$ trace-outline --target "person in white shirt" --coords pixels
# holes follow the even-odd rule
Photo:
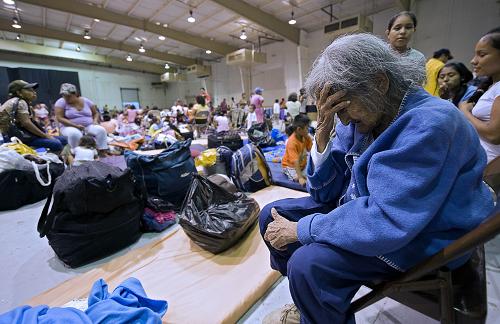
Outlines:
[[[43,124],[46,128],[49,124],[49,112],[47,109],[45,104],[37,104],[36,106],[35,104],[34,110],[35,116],[39,122],[43,123]]]
[[[479,135],[481,144],[486,152],[488,163],[500,155],[500,54],[500,27],[490,31],[479,40],[475,48],[475,55],[471,61],[471,63],[477,76],[487,76],[491,78],[493,83],[491,87],[482,95],[475,105],[468,102],[460,102],[459,108],[476,129]]]
[[[292,119],[292,120],[299,114],[300,110],[301,104],[298,100],[298,98],[297,93],[294,92],[289,95],[288,100],[286,103],[287,111],[290,115]]]
[[[252,104],[249,107],[249,113],[248,111],[246,122],[247,120],[247,131],[253,124],[257,123],[257,116],[255,112],[256,107],[254,106],[256,105]]]
[[[98,153],[96,149],[96,142],[93,136],[85,135],[80,138],[79,146],[78,146],[70,150],[74,157],[71,164],[74,166],[80,165],[85,162],[94,161],[98,157]]]
[[[275,101],[273,105],[273,119],[279,119],[280,110],[279,99],[275,99]]]
[[[174,117],[176,117],[178,113],[178,112],[182,113],[184,112],[184,108],[182,100],[178,99],[177,99],[176,103],[171,109]]]
[[[225,131],[229,131],[229,120],[226,115],[222,112],[219,112],[217,116],[214,119],[214,123],[217,128],[216,129],[217,133]]]

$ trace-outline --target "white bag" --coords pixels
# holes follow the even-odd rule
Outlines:
[[[26,159],[20,154],[13,150],[6,147],[0,147],[0,173],[5,171],[12,170],[18,170],[29,171],[34,170],[37,179],[41,186],[49,186],[51,183],[50,165],[51,161],[47,160],[46,159],[47,163],[43,164],[37,164],[34,162]],[[48,182],[44,182],[40,175],[40,170],[43,170],[46,169]],[[56,155],[55,154],[55,158],[61,163],[62,163]],[[48,154],[50,159],[54,159],[54,157],[50,155]]]

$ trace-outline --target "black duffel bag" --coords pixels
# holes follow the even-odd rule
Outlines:
[[[215,254],[222,252],[236,244],[240,239],[255,223],[258,217],[260,210],[258,203],[253,199],[240,192],[235,193],[231,193],[207,179],[197,174],[194,174],[190,189],[184,201],[182,210],[179,217],[179,223],[189,237],[198,245],[204,249]]]
[[[71,267],[81,266],[107,256],[120,250],[137,241],[141,235],[140,226],[140,220],[144,211],[143,194],[130,169],[122,171],[118,168],[96,161],[86,163],[67,170],[59,177],[54,186],[53,191],[45,205],[38,223],[38,231],[41,237],[47,236],[50,245],[56,254],[63,262]],[[49,213],[52,196],[54,201]]]
[[[207,136],[207,142],[208,148],[217,148],[221,146],[227,147],[233,151],[240,149],[243,145],[243,141],[241,137],[237,131],[224,131],[222,132],[216,132],[212,133]]]
[[[47,185],[42,185],[37,178],[35,171],[21,170],[8,170],[0,173],[0,211],[11,210],[16,209],[25,205],[37,202],[48,197],[52,189],[51,188],[56,178],[60,176],[64,170],[64,164],[60,163],[50,163],[49,171],[51,178],[50,180],[45,169],[39,172],[40,179]]]

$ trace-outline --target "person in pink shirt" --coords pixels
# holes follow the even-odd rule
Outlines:
[[[135,106],[136,105],[129,105],[126,110],[125,114],[127,117],[128,123],[132,124],[135,123],[136,115],[137,117],[138,112]]]
[[[211,97],[208,92],[205,88],[200,88],[200,95],[204,97],[205,98],[205,102],[208,106],[211,101]]]
[[[257,119],[257,123],[260,123],[264,122],[264,110],[262,104],[263,106],[264,99],[262,95],[263,89],[259,87],[257,87],[254,92],[256,93],[251,97],[250,102],[251,104],[255,105],[255,111]]]

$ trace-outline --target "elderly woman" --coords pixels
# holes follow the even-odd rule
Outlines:
[[[61,130],[61,134],[67,137],[71,148],[77,147],[84,132],[94,136],[97,144],[97,148],[101,154],[108,150],[106,129],[99,125],[99,115],[95,104],[90,100],[84,97],[79,96],[76,88],[73,84],[65,83],[61,85],[60,92],[62,98],[58,99],[55,104],[55,114],[58,122],[62,124]]]
[[[354,323],[354,314],[345,313],[351,300],[363,282],[389,279],[406,271],[479,225],[493,208],[493,197],[481,180],[482,172],[486,164],[486,156],[480,146],[476,132],[452,103],[433,97],[411,81],[424,71],[391,50],[385,42],[370,34],[358,34],[337,38],[315,61],[306,83],[307,92],[317,100],[319,117],[315,139],[306,170],[309,197],[277,201],[264,207],[260,216],[260,229],[271,255],[271,267],[288,276],[291,294],[296,305],[270,314],[265,323],[282,316],[288,321],[300,319],[302,323]],[[450,263],[451,268],[459,266],[467,260],[467,256]]]

